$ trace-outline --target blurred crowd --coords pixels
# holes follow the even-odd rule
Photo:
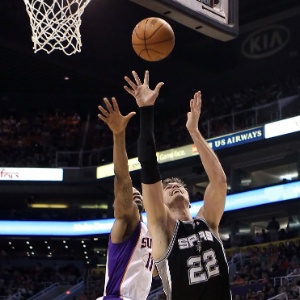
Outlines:
[[[78,150],[77,144],[81,141],[80,130],[82,130],[80,116],[76,113],[72,113],[68,114],[64,112],[56,111],[48,113],[43,112],[32,115],[31,114],[25,115],[20,112],[10,112],[6,115],[0,115],[0,165],[3,167],[54,167],[56,151],[60,150],[65,151]]]
[[[300,300],[300,238],[294,238],[281,241],[262,243],[244,247],[233,247],[226,250],[230,273],[233,300],[266,300],[271,298],[285,300]],[[66,259],[64,264],[54,264],[49,266],[49,260],[40,260],[35,263],[34,258],[31,258],[31,266],[12,266],[8,264],[2,264],[0,268],[0,299],[19,300],[23,300],[27,299],[41,290],[55,283],[68,283],[75,286],[82,279],[85,284],[85,289],[81,294],[73,297],[73,300],[94,300],[103,293],[105,274],[105,266],[86,266],[83,272],[74,262],[70,262]],[[149,299],[151,299],[151,295],[156,295],[156,299],[164,299],[161,287],[161,280],[157,277],[153,279]],[[21,295],[16,299],[16,295]]]
[[[295,239],[276,242],[271,242],[248,247],[238,248],[232,249],[227,251],[229,263],[235,271],[232,277],[232,289],[234,300],[264,300],[274,297],[279,294],[283,294],[281,298],[279,297],[276,299],[300,299],[300,239]]]
[[[55,283],[63,283],[71,286],[77,283],[80,278],[84,275],[76,265],[72,262],[65,261],[58,263],[49,264],[49,260],[38,260],[33,259],[30,261],[30,265],[21,261],[12,263],[7,256],[4,260],[3,256],[1,259],[0,272],[0,299],[13,300],[23,300],[28,299],[34,295]]]
[[[71,152],[94,151],[101,151],[101,156],[95,164],[104,163],[111,159],[111,147],[112,143],[111,136],[105,124],[97,119],[97,112],[95,107],[95,116],[83,116],[78,112],[72,111],[68,112],[58,109],[51,111],[34,113],[8,110],[0,113],[0,166],[5,167],[55,167],[58,163],[62,166],[78,166],[79,162],[78,156],[72,156]],[[257,125],[257,122],[265,122],[295,115],[300,114],[299,105],[295,108],[285,109],[283,115],[275,115],[279,108],[276,104],[279,100],[299,93],[300,78],[297,74],[278,81],[266,83],[252,87],[246,87],[241,90],[227,91],[213,95],[203,95],[204,99],[201,120],[201,129],[206,138],[213,137]],[[167,101],[162,100],[158,102],[156,129],[156,139],[158,151],[189,144],[191,142],[185,130],[186,116],[184,112],[188,110],[188,106],[178,102],[176,106],[170,106]],[[127,134],[128,156],[136,156],[136,141],[138,134],[138,123],[137,118],[133,118],[130,130]],[[266,110],[268,117],[265,113],[257,114],[256,107],[268,106]],[[275,103],[275,112],[267,105]],[[159,106],[163,107],[162,111]]]

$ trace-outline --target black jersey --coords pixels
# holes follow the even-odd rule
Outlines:
[[[155,262],[162,281],[164,290],[168,300],[232,300],[229,282],[229,270],[222,242],[216,234],[210,228],[203,218],[198,218],[191,221],[177,221],[174,232],[173,237],[165,255],[159,260]]]

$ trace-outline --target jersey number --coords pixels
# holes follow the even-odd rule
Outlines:
[[[215,254],[215,253],[212,248],[210,250],[203,252],[203,266],[201,263],[201,256],[194,256],[190,257],[187,261],[189,280],[190,285],[195,284],[202,282],[207,281],[210,277],[219,275],[219,268]]]
[[[150,252],[148,255],[147,263],[146,261],[145,267],[151,271],[154,263],[153,257],[152,256]]]

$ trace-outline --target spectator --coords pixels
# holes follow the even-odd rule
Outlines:
[[[263,243],[264,242],[262,234],[260,232],[256,232],[255,235],[255,243],[258,244]]]
[[[269,230],[269,234],[270,240],[271,242],[278,241],[278,232],[280,228],[280,224],[279,223],[276,219],[274,215],[269,223],[267,227],[268,232]]]
[[[265,229],[263,228],[261,233],[262,239],[262,243],[264,243],[268,241],[268,235]]]

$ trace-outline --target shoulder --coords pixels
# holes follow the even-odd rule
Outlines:
[[[196,227],[200,228],[202,230],[207,230],[209,231],[215,236],[219,239],[218,227],[217,229],[215,229],[207,222],[205,218],[201,217],[197,217],[192,221],[194,222]]]
[[[206,225],[204,226],[210,227],[208,223],[204,217],[202,216],[198,216],[194,218],[191,222],[195,223],[196,225],[201,224]]]

